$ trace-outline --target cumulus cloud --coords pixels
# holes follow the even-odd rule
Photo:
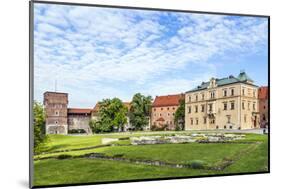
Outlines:
[[[215,56],[226,56],[227,52],[242,54],[257,53],[262,50],[267,43],[267,20],[261,18],[214,15],[207,15],[136,10],[72,6],[60,5],[51,5],[35,4],[34,54],[35,68],[35,98],[41,101],[43,91],[54,90],[54,81],[58,80],[58,90],[70,93],[71,99],[70,104],[76,106],[93,106],[95,102],[103,98],[116,96],[128,101],[134,93],[141,91],[147,94],[154,95],[166,94],[183,92],[193,87],[205,79],[216,74],[215,64],[208,61]],[[199,69],[194,69],[194,65],[198,65]]]

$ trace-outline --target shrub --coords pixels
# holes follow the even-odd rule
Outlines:
[[[58,159],[68,159],[72,157],[71,155],[65,154],[60,154],[62,155],[58,155],[57,158]]]
[[[200,160],[194,160],[190,162],[188,163],[190,164],[188,164],[190,168],[197,169],[202,169],[206,167],[206,163],[204,161]]]
[[[87,132],[83,129],[72,129],[67,132],[70,134],[74,134],[81,133],[85,133]]]
[[[131,138],[127,137],[120,137],[122,138],[118,138],[118,140],[129,140]]]

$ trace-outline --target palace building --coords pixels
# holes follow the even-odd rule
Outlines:
[[[259,119],[259,111],[258,88],[245,72],[241,72],[237,77],[231,75],[228,77],[219,79],[217,78],[212,78],[207,82],[203,82],[197,87],[185,93],[185,130],[199,130],[222,129],[248,129],[257,128],[260,126]]]
[[[183,99],[184,99],[184,94],[175,94],[177,95],[157,96],[156,97],[152,105],[151,118],[151,125],[155,127],[162,128],[166,126],[167,128],[165,129],[170,130],[175,130],[174,115],[176,111],[180,104],[180,100]]]

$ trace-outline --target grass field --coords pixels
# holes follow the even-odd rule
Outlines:
[[[268,140],[267,135],[250,134],[246,134],[246,138],[232,143],[202,143],[168,144],[142,145],[129,145],[128,140],[123,140],[113,146],[102,146],[101,142],[102,138],[122,138],[130,136],[156,135],[164,135],[171,134],[171,132],[162,132],[154,133],[146,132],[144,133],[128,133],[106,134],[86,136],[74,136],[50,135],[50,141],[43,154],[38,155],[34,157],[36,160],[34,164],[35,171],[34,186],[61,184],[88,183],[137,179],[162,178],[206,175],[254,172],[264,172],[268,170]],[[177,164],[190,165],[194,162],[198,162],[204,166],[179,168],[161,166],[138,164],[130,162],[119,161],[103,159],[91,159],[84,156],[91,153],[101,153],[108,157],[121,157],[124,159],[158,161]],[[62,155],[68,155],[66,159],[56,159]],[[40,159],[41,158],[50,158],[48,159]]]

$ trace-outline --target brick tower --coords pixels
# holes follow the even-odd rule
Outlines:
[[[49,134],[68,134],[67,117],[68,95],[67,93],[51,92],[45,92],[44,95],[44,106],[46,114],[46,133]]]

